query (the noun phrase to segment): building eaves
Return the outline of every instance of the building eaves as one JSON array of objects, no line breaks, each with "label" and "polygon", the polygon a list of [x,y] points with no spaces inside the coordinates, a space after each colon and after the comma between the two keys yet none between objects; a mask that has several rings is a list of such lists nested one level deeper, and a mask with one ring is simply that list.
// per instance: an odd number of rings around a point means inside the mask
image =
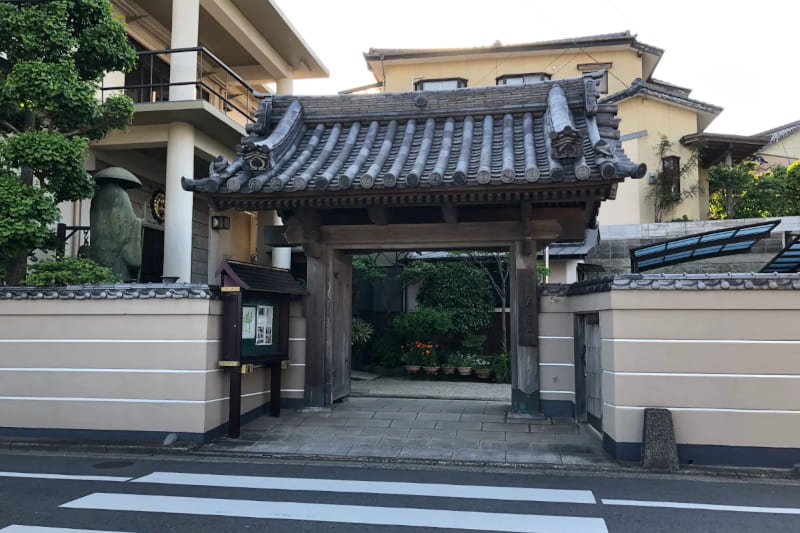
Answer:
[{"label": "building eaves", "polygon": [[693,89],[680,86],[661,80],[650,78],[647,82],[655,86],[660,87],[668,91],[675,92],[687,97],[691,94],[692,90]]},{"label": "building eaves", "polygon": [[619,45],[628,45],[635,49],[656,55],[662,55],[664,50],[638,41],[635,35],[627,31],[621,32],[527,43],[478,47],[440,48],[414,49],[371,48],[363,55],[367,61],[455,56],[469,54],[489,54],[515,52],[527,52],[543,50],[555,50],[559,49]]},{"label": "building eaves", "polygon": [[484,194],[490,188],[498,193],[540,191],[547,187],[611,187],[626,176],[643,177],[646,166],[631,162],[620,148],[616,105],[598,106],[593,75],[519,86],[495,86],[444,91],[426,91],[364,95],[298,96],[271,96],[259,103],[258,121],[247,129],[250,134],[237,147],[238,156],[232,163],[220,158],[211,165],[208,177],[182,180],[184,189],[211,195],[226,202],[257,198],[269,202],[321,201],[334,202],[365,200],[364,193],[397,197],[439,194]]},{"label": "building eaves", "polygon": [[759,133],[756,135],[761,136],[769,136],[770,139],[767,145],[776,143],[800,131],[800,119]]},{"label": "building eaves", "polygon": [[640,95],[652,97],[673,104],[686,107],[717,116],[723,111],[722,107],[696,100],[675,92],[668,91],[658,85],[645,82],[637,77],[629,87],[606,97],[599,102],[602,103],[618,103],[634,96]]}]

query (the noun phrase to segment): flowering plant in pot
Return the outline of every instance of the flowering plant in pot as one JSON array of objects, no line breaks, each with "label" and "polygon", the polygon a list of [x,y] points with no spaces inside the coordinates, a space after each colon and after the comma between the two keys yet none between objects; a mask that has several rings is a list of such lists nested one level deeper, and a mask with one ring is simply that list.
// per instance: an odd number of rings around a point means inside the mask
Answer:
[{"label": "flowering plant in pot", "polygon": [[456,368],[458,366],[461,356],[461,354],[457,352],[453,352],[447,357],[446,362],[442,364],[441,369],[444,375],[451,375],[455,374]]},{"label": "flowering plant in pot", "polygon": [[467,376],[471,375],[472,371],[473,360],[473,356],[466,354],[459,354],[459,356],[456,364],[458,372],[461,376]]},{"label": "flowering plant in pot", "polygon": [[476,358],[473,362],[473,367],[478,378],[481,379],[487,379],[491,372],[491,362],[486,360],[482,358]]},{"label": "flowering plant in pot", "polygon": [[[431,373],[438,371],[438,364],[435,352],[435,347],[431,342],[414,341],[403,346],[403,360],[407,371],[412,373],[419,371],[421,366],[426,368],[426,372]],[[429,370],[431,367],[433,370]]]}]

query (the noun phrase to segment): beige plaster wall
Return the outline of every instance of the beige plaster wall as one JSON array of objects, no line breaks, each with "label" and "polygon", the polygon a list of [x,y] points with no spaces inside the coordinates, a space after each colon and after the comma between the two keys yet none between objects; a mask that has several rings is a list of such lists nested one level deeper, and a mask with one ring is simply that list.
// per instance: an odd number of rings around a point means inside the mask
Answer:
[{"label": "beige plaster wall", "polygon": [[782,164],[787,165],[800,158],[800,131],[799,131],[773,144],[767,145],[760,151],[760,155],[765,156],[766,159],[774,158]]},{"label": "beige plaster wall", "polygon": [[468,80],[468,87],[492,86],[496,84],[496,78],[502,75],[541,72],[547,72],[555,79],[580,76],[582,72],[577,69],[577,64],[601,62],[609,62],[614,63],[609,70],[615,75],[609,75],[609,94],[626,88],[617,78],[627,81],[642,77],[642,61],[633,49],[619,50],[599,50],[592,48],[590,56],[584,51],[564,53],[558,50],[539,53],[515,53],[436,58],[408,61],[399,60],[387,61],[383,66],[385,73],[386,91],[391,92],[413,91],[415,82],[421,79],[464,78]]},{"label": "beige plaster wall", "polygon": [[[218,367],[221,342],[221,302],[214,299],[160,299],[76,300],[0,300],[0,428],[190,433],[199,436],[220,426],[228,420],[229,376]],[[290,331],[290,354],[292,366],[283,370],[282,393],[283,398],[303,399],[305,344],[305,322],[300,301],[291,306]],[[257,368],[243,379],[242,413],[250,411],[269,401],[269,370]]]},{"label": "beige plaster wall", "polygon": [[[633,161],[646,163],[649,173],[659,171],[658,146],[663,136],[673,143],[670,155],[679,155],[682,167],[692,156],[692,151],[680,144],[679,140],[682,136],[697,132],[697,112],[641,96],[637,96],[620,102],[618,116],[621,120],[620,129],[621,136],[646,130],[646,135],[623,143],[623,150]],[[600,224],[607,225],[648,223],[654,221],[653,201],[650,195],[652,189],[647,176],[639,180],[627,179],[619,185],[616,200],[603,202],[599,216]],[[695,167],[683,176],[681,181],[683,190],[698,186],[703,189],[684,201],[671,213],[664,218],[663,222],[686,216],[691,220],[707,220],[708,210],[707,179],[701,179],[700,171]]]},{"label": "beige plaster wall", "polygon": [[[797,355],[800,344],[800,302],[795,291],[787,290],[614,290],[609,292],[582,296],[544,296],[542,300],[541,331],[541,360],[567,362],[573,359],[572,315],[589,310],[599,311],[602,340],[603,396],[603,431],[618,443],[641,442],[643,411],[646,407],[668,408],[672,411],[677,443],[682,444],[800,448],[800,360]],[[542,373],[542,391],[548,387],[547,378],[556,375],[550,370]]]}]

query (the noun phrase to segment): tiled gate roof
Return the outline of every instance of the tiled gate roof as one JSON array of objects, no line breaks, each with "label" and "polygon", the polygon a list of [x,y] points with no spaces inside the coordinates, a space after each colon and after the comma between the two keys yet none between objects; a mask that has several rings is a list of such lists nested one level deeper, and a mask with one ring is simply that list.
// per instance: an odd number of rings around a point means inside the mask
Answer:
[{"label": "tiled gate roof", "polygon": [[211,164],[208,178],[182,180],[185,190],[222,195],[232,194],[265,197],[290,197],[295,194],[345,195],[351,192],[375,191],[412,193],[417,187],[432,191],[468,191],[480,188],[556,188],[558,184],[575,182],[616,183],[626,176],[643,177],[646,166],[630,162],[620,147],[616,104],[598,105],[594,77],[589,76],[518,86],[502,86],[439,91],[308,97],[276,96],[266,97],[259,106],[257,123],[248,126],[248,134],[237,147],[238,157],[230,163],[221,157]]}]

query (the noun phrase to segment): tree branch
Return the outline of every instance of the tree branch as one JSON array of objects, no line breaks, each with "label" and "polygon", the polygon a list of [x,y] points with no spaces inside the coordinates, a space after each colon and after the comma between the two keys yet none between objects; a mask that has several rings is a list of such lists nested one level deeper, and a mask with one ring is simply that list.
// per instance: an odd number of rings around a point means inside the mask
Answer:
[{"label": "tree branch", "polygon": [[22,132],[14,126],[12,124],[5,120],[0,120],[0,123],[8,129],[14,133],[18,134]]}]

